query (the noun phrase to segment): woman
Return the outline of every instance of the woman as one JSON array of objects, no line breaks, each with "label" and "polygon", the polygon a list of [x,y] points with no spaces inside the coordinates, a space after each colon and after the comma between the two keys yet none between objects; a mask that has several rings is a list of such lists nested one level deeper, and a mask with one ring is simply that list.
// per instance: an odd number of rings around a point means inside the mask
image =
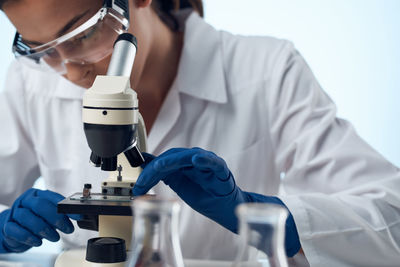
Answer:
[{"label": "woman", "polygon": [[[266,37],[243,37],[217,31],[201,19],[202,1],[182,1],[179,12],[179,1],[131,0],[129,4],[131,26],[128,30],[137,37],[139,46],[131,78],[132,87],[138,94],[140,106],[148,131],[149,155],[134,190],[137,195],[143,194],[153,187],[158,194],[170,195],[176,193],[185,203],[180,224],[184,258],[231,260],[237,249],[237,220],[233,212],[237,205],[244,202],[276,203],[287,208],[290,214],[286,224],[285,248],[288,255],[304,265],[304,256],[312,266],[356,265],[361,266],[395,265],[399,262],[400,174],[398,170],[362,141],[348,123],[335,117],[335,106],[322,90],[305,62],[289,42]],[[3,126],[0,152],[2,192],[0,200],[5,209],[0,215],[2,252],[19,252],[41,244],[41,239],[59,240],[56,229],[70,234],[74,229],[68,217],[55,214],[55,204],[64,196],[80,190],[83,183],[97,185],[105,174],[86,163],[90,153],[81,127],[81,109],[83,89],[90,87],[96,75],[105,73],[109,61],[108,26],[98,25],[80,33],[80,25],[86,25],[106,1],[2,0],[2,8],[19,33],[15,42],[15,50],[22,58],[11,66],[5,91],[2,95],[0,121]],[[66,245],[84,244],[88,234],[77,231],[71,236],[62,235]],[[39,175],[43,176],[50,191],[27,190]],[[44,59],[58,73],[35,69],[28,61]],[[46,54],[35,54],[35,46],[47,46]],[[72,41],[67,36],[75,31],[79,32]],[[70,42],[51,42],[60,37]],[[87,40],[99,40],[85,47]]]}]

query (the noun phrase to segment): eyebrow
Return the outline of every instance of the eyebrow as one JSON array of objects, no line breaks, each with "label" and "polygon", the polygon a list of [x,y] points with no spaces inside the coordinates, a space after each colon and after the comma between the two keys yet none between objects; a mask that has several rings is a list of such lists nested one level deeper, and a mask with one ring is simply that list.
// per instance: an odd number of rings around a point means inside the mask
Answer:
[{"label": "eyebrow", "polygon": [[[57,38],[63,35],[69,31],[75,24],[85,16],[86,16],[90,9],[89,9],[84,12],[78,15],[73,18],[61,29],[57,32],[56,36]],[[27,44],[30,45],[39,46],[43,44],[43,43],[40,42],[27,40],[22,38],[22,41]]]}]

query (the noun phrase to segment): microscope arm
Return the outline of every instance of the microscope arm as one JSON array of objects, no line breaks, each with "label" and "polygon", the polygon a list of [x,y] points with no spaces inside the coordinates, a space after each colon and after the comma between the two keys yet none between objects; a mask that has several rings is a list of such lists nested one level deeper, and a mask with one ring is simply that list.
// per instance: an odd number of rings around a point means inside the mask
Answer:
[{"label": "microscope arm", "polygon": [[[113,187],[117,186],[119,187],[124,186],[131,189],[133,184],[137,182],[136,181],[142,170],[141,167],[132,168],[130,164],[125,155],[122,153],[118,155],[118,164],[122,167],[121,172],[117,169],[117,171],[110,172],[109,177],[103,181],[102,186],[103,191],[109,187]],[[144,120],[141,114],[139,113],[138,123],[136,133],[136,139],[138,142],[138,146],[141,152],[147,152],[147,135]],[[119,180],[119,176],[124,177]]]},{"label": "microscope arm", "polygon": [[137,129],[137,133],[138,135],[137,137],[139,141],[138,145],[141,152],[147,152],[147,133],[144,120],[142,116],[139,111],[138,131]]}]

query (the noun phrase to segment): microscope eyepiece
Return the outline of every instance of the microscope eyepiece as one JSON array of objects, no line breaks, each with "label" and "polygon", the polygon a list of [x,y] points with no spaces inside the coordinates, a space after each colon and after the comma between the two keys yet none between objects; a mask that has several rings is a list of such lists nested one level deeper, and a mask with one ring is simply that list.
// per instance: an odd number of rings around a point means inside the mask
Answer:
[{"label": "microscope eyepiece", "polygon": [[130,42],[137,48],[137,40],[135,36],[129,33],[122,33],[124,34],[120,34],[114,43],[113,47],[114,45],[115,47],[115,44],[121,40],[124,40]]},{"label": "microscope eyepiece", "polygon": [[109,76],[119,76],[130,77],[132,70],[137,48],[137,43],[136,39],[133,35],[128,33],[123,34],[119,35],[114,45],[114,49],[108,69],[107,74]]}]

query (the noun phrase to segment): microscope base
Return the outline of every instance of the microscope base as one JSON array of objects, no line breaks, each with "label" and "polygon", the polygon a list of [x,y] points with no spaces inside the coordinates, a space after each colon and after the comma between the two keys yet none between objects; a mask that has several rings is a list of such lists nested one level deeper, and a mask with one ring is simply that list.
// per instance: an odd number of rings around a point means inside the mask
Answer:
[{"label": "microscope base", "polygon": [[108,264],[95,263],[89,262],[85,260],[86,250],[87,249],[74,249],[72,250],[68,250],[61,253],[57,258],[54,266],[57,267],[72,267],[70,266],[79,267],[99,267],[103,266],[112,267],[124,267],[126,263],[126,262],[112,264],[108,263]]},{"label": "microscope base", "polygon": [[[85,249],[78,249],[74,250],[69,250],[62,253],[58,256],[54,267],[68,267],[72,266],[81,267],[93,267],[97,266],[101,267],[102,265],[95,265],[95,263],[90,263],[85,260],[85,256],[86,252]],[[183,264],[187,267],[231,267],[233,262],[223,261],[211,261],[195,260],[185,259]],[[245,266],[251,267],[257,267],[259,263],[250,263]],[[125,266],[123,262],[122,265],[103,265],[109,267],[120,267]]]}]

